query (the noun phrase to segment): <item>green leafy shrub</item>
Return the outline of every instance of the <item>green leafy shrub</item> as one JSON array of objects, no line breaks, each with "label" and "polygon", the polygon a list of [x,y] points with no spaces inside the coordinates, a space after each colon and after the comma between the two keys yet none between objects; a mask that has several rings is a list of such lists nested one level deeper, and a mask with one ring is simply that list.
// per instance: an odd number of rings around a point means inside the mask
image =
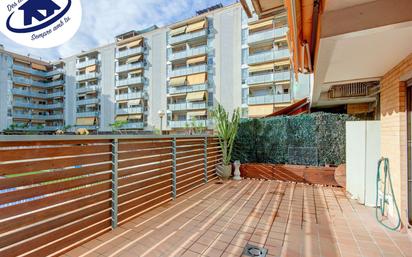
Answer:
[{"label": "green leafy shrub", "polygon": [[295,148],[307,148],[309,153],[315,148],[317,151],[317,160],[312,159],[298,164],[317,165],[323,165],[327,164],[338,165],[345,162],[345,125],[346,121],[357,120],[353,116],[342,114],[317,113],[294,116],[285,116],[261,119],[242,119],[235,142],[232,160],[239,160],[243,163],[272,163],[276,164],[293,163],[289,159],[289,150]]}]

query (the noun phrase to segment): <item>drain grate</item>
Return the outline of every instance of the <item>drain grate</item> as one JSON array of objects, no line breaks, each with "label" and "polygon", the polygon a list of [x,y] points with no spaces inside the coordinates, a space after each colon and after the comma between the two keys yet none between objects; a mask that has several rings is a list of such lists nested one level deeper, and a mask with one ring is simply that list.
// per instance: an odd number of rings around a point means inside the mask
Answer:
[{"label": "drain grate", "polygon": [[258,257],[266,257],[267,251],[267,249],[251,245],[247,244],[245,248],[244,249],[243,255],[245,256]]}]

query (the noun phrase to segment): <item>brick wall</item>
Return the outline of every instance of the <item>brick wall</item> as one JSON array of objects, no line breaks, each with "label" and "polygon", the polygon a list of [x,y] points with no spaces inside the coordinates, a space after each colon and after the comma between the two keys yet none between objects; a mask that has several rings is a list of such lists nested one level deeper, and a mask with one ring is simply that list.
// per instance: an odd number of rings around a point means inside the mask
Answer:
[{"label": "brick wall", "polygon": [[412,72],[412,53],[410,55],[384,75],[381,84],[381,148],[382,156],[389,158],[393,184],[397,201],[399,206],[402,218],[403,224],[407,224],[407,197],[407,132],[406,99],[406,88],[405,77]]}]

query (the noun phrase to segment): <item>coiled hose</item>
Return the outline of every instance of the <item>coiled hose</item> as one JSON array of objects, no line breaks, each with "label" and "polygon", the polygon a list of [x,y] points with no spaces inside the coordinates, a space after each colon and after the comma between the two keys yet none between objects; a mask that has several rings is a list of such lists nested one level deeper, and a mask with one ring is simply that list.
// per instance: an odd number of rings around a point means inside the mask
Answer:
[{"label": "coiled hose", "polygon": [[[393,188],[389,164],[389,158],[381,158],[379,161],[377,170],[376,193],[376,218],[378,222],[388,229],[395,231],[401,226],[401,219],[399,209],[396,200]],[[391,195],[393,199],[393,203],[395,207],[397,214],[398,218],[398,222],[396,226],[392,226],[386,225],[383,221],[383,217],[385,216],[386,206],[389,203],[388,198],[387,185],[388,181],[390,187]],[[379,200],[379,185],[382,181],[383,185],[383,198]],[[382,175],[381,168],[382,164],[384,164],[383,174]],[[380,217],[379,215],[380,212]]]}]

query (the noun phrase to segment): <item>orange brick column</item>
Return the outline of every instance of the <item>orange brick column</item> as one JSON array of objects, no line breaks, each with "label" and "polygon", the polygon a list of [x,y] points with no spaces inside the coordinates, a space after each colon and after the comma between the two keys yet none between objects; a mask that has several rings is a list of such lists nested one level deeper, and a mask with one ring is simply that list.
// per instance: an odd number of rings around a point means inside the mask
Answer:
[{"label": "orange brick column", "polygon": [[407,202],[407,126],[406,101],[406,85],[405,81],[412,76],[412,53],[410,55],[384,75],[381,84],[381,148],[382,156],[389,158],[393,184],[397,201],[401,212],[402,220],[404,225],[408,223],[407,212],[408,205]]}]

